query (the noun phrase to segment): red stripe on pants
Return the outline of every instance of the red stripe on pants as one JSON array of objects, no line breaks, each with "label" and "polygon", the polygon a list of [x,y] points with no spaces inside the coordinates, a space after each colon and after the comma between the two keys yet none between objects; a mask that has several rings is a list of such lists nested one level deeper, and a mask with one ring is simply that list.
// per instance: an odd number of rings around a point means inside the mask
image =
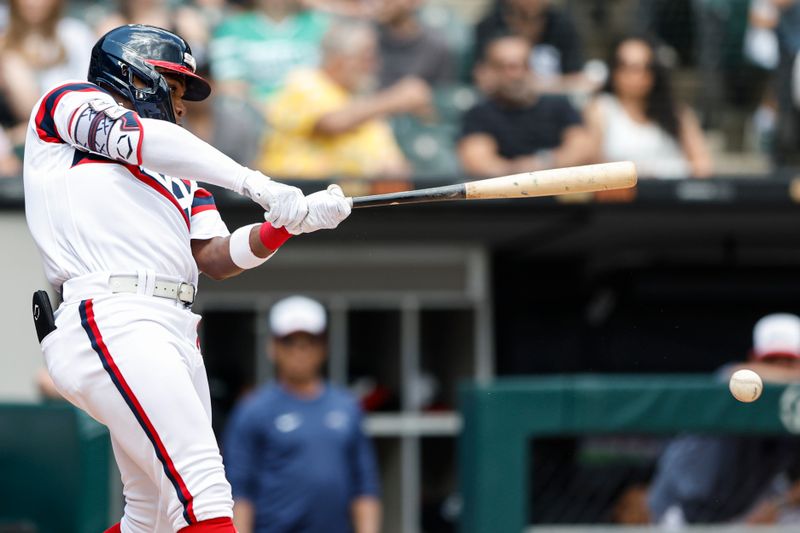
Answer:
[{"label": "red stripe on pants", "polygon": [[226,517],[221,517],[202,521],[179,530],[179,533],[237,533],[232,520]]}]

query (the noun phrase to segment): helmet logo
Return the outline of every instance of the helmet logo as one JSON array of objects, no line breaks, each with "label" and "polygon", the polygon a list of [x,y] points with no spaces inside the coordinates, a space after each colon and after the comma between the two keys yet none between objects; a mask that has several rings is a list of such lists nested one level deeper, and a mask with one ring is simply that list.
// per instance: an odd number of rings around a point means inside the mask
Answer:
[{"label": "helmet logo", "polygon": [[186,63],[190,68],[193,73],[196,69],[196,61],[194,57],[190,54],[186,52],[184,54],[184,63]]}]

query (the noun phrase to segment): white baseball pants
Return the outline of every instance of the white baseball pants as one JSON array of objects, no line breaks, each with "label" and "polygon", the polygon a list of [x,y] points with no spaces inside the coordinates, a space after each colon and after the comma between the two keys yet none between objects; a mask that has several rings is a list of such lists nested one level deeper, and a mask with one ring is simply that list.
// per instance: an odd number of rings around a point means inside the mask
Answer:
[{"label": "white baseball pants", "polygon": [[178,302],[145,295],[103,293],[103,276],[96,279],[66,282],[64,292],[65,300],[56,313],[57,329],[43,340],[42,347],[48,370],[59,391],[72,403],[109,428],[114,452],[124,485],[125,509],[120,525],[121,533],[159,533],[173,532],[212,518],[233,516],[231,490],[225,476],[221,457],[211,426],[211,409],[207,377],[197,338],[197,328],[200,318]]}]

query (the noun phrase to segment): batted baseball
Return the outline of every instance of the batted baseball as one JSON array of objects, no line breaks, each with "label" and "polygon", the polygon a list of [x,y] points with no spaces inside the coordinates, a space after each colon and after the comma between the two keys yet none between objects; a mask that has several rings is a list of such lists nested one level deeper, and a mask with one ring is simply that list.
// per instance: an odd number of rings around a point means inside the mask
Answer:
[{"label": "batted baseball", "polygon": [[748,403],[757,400],[761,395],[763,388],[763,384],[759,375],[754,371],[747,369],[740,369],[731,376],[729,384],[729,388],[733,396],[739,401]]}]

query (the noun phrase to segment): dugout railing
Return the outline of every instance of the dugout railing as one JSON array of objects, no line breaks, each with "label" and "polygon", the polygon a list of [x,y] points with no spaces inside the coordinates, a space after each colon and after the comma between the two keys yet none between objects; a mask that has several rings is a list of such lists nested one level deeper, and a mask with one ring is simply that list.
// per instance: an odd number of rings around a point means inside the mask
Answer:
[{"label": "dugout railing", "polygon": [[531,439],[551,436],[607,434],[641,434],[672,435],[679,432],[719,434],[790,434],[800,432],[800,385],[766,387],[761,398],[752,404],[739,403],[731,397],[726,384],[707,376],[599,376],[577,375],[564,377],[518,378],[499,379],[487,384],[465,384],[460,391],[463,430],[459,443],[459,470],[463,507],[460,531],[464,533],[519,533],[527,528],[530,483],[536,472],[536,465],[530,465],[529,446]]}]

